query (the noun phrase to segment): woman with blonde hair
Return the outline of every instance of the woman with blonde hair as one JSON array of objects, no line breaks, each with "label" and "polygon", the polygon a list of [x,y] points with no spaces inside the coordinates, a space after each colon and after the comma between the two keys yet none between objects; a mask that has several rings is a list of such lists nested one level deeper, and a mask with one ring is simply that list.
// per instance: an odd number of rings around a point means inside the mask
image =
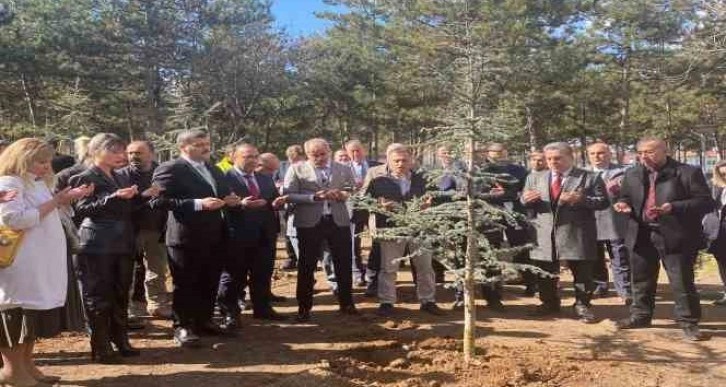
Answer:
[{"label": "woman with blonde hair", "polygon": [[65,302],[67,285],[66,242],[58,212],[59,207],[68,205],[73,201],[89,194],[94,187],[84,186],[73,189],[67,188],[53,195],[50,188],[53,177],[51,162],[54,152],[53,148],[43,141],[35,138],[26,138],[14,142],[0,156],[0,191],[11,191],[17,194],[12,200],[0,204],[0,225],[23,233],[23,237],[14,256],[14,261],[10,266],[0,269],[0,350],[3,360],[3,367],[0,373],[0,383],[18,386],[32,386],[42,382],[55,382],[59,378],[43,375],[35,366],[32,359],[35,336],[36,317],[38,312],[62,306]]},{"label": "woman with blonde hair", "polygon": [[726,210],[726,161],[719,161],[713,168],[712,187],[713,197],[716,204],[716,211],[707,215],[704,221],[704,232],[709,243],[707,251],[714,255],[718,265],[720,277],[724,286],[724,292],[721,297],[713,302],[714,305],[722,306],[726,306]]}]

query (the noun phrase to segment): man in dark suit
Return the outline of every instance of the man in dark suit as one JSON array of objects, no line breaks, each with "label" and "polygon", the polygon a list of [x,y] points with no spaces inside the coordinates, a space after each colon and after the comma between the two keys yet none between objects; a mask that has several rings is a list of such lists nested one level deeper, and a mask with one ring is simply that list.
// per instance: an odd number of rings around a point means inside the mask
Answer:
[{"label": "man in dark suit", "polygon": [[[368,224],[368,212],[360,209],[354,209],[351,222],[354,224],[354,249],[353,276],[357,286],[366,286],[366,268],[363,264],[361,241],[360,235]],[[350,159],[351,168],[354,174],[357,189],[361,188],[369,168],[381,164],[374,160],[367,160],[366,150],[360,140],[350,140],[345,144],[344,148]]]},{"label": "man in dark suit", "polygon": [[657,138],[645,138],[638,141],[637,148],[640,164],[630,169],[625,173],[618,201],[614,206],[615,210],[630,215],[625,241],[630,253],[633,302],[630,308],[630,317],[616,322],[618,329],[631,329],[649,327],[654,312],[657,283],[661,260],[665,268],[674,295],[675,307],[675,318],[682,329],[687,340],[696,341],[705,339],[697,325],[701,315],[699,295],[694,283],[694,266],[701,240],[701,222],[705,214],[712,210],[714,203],[702,172],[699,168],[680,163],[667,156],[667,148],[665,142]]},{"label": "man in dark suit", "polygon": [[605,184],[597,174],[575,167],[572,149],[567,143],[557,142],[544,146],[544,153],[550,171],[532,172],[527,176],[521,199],[523,204],[531,210],[533,228],[536,246],[531,252],[531,258],[534,264],[544,271],[550,273],[552,277],[540,277],[538,281],[539,295],[542,303],[534,314],[540,316],[560,313],[560,300],[557,284],[560,264],[563,260],[572,273],[576,301],[574,307],[578,319],[585,323],[594,323],[595,319],[590,302],[594,285],[592,277],[592,265],[596,257],[597,235],[595,216],[594,212],[608,207],[609,203],[605,190]]},{"label": "man in dark suit", "polygon": [[155,171],[151,182],[161,190],[161,194],[151,201],[151,207],[170,211],[167,221],[166,240],[174,288],[173,292],[174,338],[176,343],[183,347],[193,347],[199,342],[199,334],[223,335],[229,333],[212,322],[213,311],[227,239],[227,225],[221,209],[226,206],[234,207],[240,205],[240,198],[230,192],[224,176],[220,170],[209,163],[211,144],[207,133],[200,130],[190,130],[180,133],[176,140],[182,157],[161,164]]},{"label": "man in dark suit", "polygon": [[240,308],[238,301],[249,276],[250,295],[253,305],[253,317],[259,319],[282,320],[286,318],[273,310],[270,299],[271,289],[271,280],[274,264],[276,238],[279,224],[275,214],[275,208],[280,202],[278,192],[270,175],[255,173],[259,160],[259,152],[252,144],[242,144],[235,149],[232,155],[233,166],[226,174],[226,179],[231,191],[242,198],[240,207],[229,208],[226,213],[230,230],[230,238],[224,268],[225,273],[220,283],[217,299],[221,310],[225,317],[225,325],[230,328],[238,328]]},{"label": "man in dark suit", "polygon": [[[492,205],[524,214],[524,208],[519,199],[528,171],[522,166],[508,160],[508,152],[506,146],[501,143],[492,143],[485,147],[485,153],[479,169],[485,173],[499,175],[507,175],[511,178],[511,182],[498,184],[486,192],[489,196],[486,200]],[[487,233],[488,242],[495,248],[502,247],[505,234],[510,247],[517,247],[525,245],[530,241],[527,231],[519,226],[509,226],[503,231]],[[490,309],[499,310],[503,309],[502,298],[502,282],[482,285],[482,292]],[[536,279],[530,271],[522,270],[521,274],[525,287],[525,296],[531,296],[535,295]],[[530,264],[529,251],[522,251],[513,258],[513,262],[521,264]]]},{"label": "man in dark suit", "polygon": [[[604,252],[608,253],[612,270],[614,288],[627,306],[632,302],[630,283],[630,269],[627,249],[624,242],[628,219],[627,215],[617,212],[610,206],[595,213],[597,225],[598,243],[598,254],[593,273],[593,277],[596,284],[596,288],[593,294],[594,297],[605,297],[608,293],[608,271]],[[614,203],[619,195],[621,182],[626,168],[611,162],[611,152],[608,144],[597,142],[588,146],[587,153],[590,164],[589,170],[599,174],[605,183],[609,199]]]},{"label": "man in dark suit", "polygon": [[355,188],[355,181],[350,167],[330,160],[331,152],[329,144],[324,139],[316,138],[306,141],[304,147],[308,161],[291,165],[285,177],[284,187],[283,191],[288,202],[294,203],[294,221],[300,246],[300,259],[298,265],[298,279],[296,293],[299,306],[297,322],[308,322],[313,304],[314,275],[317,262],[322,255],[322,249],[324,241],[328,243],[332,255],[338,287],[337,295],[341,313],[348,315],[358,314],[353,302],[351,291],[352,285],[351,265],[352,257],[352,239],[350,233],[350,217],[345,203]]}]

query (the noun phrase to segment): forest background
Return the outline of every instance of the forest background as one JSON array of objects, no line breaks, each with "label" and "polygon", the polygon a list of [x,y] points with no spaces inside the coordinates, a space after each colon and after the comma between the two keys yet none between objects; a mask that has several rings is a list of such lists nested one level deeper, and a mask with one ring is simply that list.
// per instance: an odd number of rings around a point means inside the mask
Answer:
[{"label": "forest background", "polygon": [[[457,45],[463,42],[478,49],[478,78],[474,80],[476,118],[490,128],[486,140],[504,141],[519,154],[554,140],[567,140],[575,145],[601,139],[616,145],[621,154],[645,133],[666,137],[673,150],[724,153],[726,135],[726,6],[724,0],[346,0],[324,1],[342,12],[319,13],[331,26],[318,34],[296,38],[275,22],[269,0],[1,0],[0,17],[0,137],[10,140],[26,136],[52,136],[67,139],[109,130],[130,139],[151,138],[162,148],[172,148],[174,131],[196,127],[210,130],[217,148],[244,138],[280,155],[286,146],[319,135],[338,143],[358,137],[377,155],[392,141],[420,144],[430,140],[431,132],[421,129],[447,125],[462,99],[456,95],[462,75],[457,64]],[[470,36],[457,36],[456,24],[466,21]]]}]

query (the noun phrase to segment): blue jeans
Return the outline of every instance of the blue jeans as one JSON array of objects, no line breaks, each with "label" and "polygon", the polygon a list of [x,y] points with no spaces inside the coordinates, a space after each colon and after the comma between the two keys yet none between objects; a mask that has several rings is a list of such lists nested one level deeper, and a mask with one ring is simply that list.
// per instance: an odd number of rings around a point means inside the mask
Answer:
[{"label": "blue jeans", "polygon": [[[630,275],[631,271],[630,266],[630,262],[627,249],[622,239],[616,239],[612,240],[604,240],[598,241],[597,247],[598,257],[596,269],[595,281],[597,286],[601,286],[607,289],[607,265],[605,261],[606,250],[610,258],[610,262],[614,287],[618,295],[623,298],[628,298],[632,297],[632,292]],[[601,279],[604,275],[604,281]],[[596,273],[600,271],[599,275]]]}]

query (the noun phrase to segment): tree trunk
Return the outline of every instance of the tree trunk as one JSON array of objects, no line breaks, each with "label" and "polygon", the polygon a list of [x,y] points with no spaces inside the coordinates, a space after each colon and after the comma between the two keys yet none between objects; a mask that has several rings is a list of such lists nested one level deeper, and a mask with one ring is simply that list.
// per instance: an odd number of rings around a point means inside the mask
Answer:
[{"label": "tree trunk", "polygon": [[[474,277],[474,265],[477,259],[478,249],[475,228],[474,191],[474,182],[471,178],[467,180],[467,222],[468,232],[465,261],[464,293],[465,313],[463,340],[463,350],[465,363],[469,364],[476,353],[476,346],[475,342],[476,332],[476,313]],[[470,175],[473,173],[474,166],[475,143],[474,138],[469,138],[467,146],[467,157],[468,171]]]},{"label": "tree trunk", "polygon": [[535,121],[531,107],[529,105],[525,105],[526,118],[527,120],[526,124],[526,128],[529,138],[529,145],[531,151],[537,151],[539,148],[539,140],[537,131],[535,127]]},{"label": "tree trunk", "polygon": [[[475,204],[474,200],[475,183],[472,177],[474,169],[475,151],[475,138],[471,135],[467,141],[468,178],[466,183],[467,189],[467,242],[465,260],[464,289],[464,321],[463,344],[464,360],[467,365],[471,364],[476,352],[476,314],[474,278],[474,267],[478,260],[478,242],[476,232]],[[471,45],[471,27],[468,20],[466,24],[467,46],[466,52],[467,58],[466,85],[467,89],[468,107],[467,117],[469,122],[473,123],[477,113],[474,77],[475,66],[473,49]]]},{"label": "tree trunk", "polygon": [[33,100],[31,96],[27,87],[26,78],[25,73],[21,73],[20,79],[24,95],[24,98],[28,108],[29,113],[29,117],[33,128],[36,129],[36,117]]}]

